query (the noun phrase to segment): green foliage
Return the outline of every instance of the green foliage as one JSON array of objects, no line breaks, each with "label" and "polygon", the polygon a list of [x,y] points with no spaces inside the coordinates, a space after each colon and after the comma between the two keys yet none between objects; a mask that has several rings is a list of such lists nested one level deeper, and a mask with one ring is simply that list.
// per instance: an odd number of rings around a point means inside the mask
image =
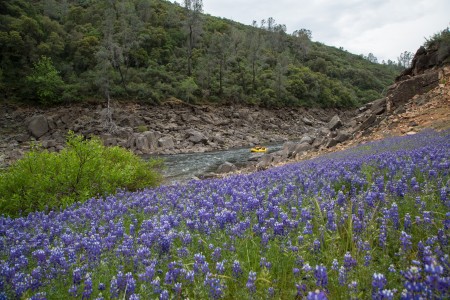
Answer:
[{"label": "green foliage", "polygon": [[100,139],[95,137],[85,141],[82,136],[69,133],[65,149],[58,153],[51,153],[36,146],[20,160],[10,167],[0,172],[0,211],[11,216],[15,216],[36,211],[45,211],[62,208],[72,204],[77,201],[83,202],[92,197],[101,196],[112,193],[119,189],[135,190],[158,185],[163,177],[156,171],[161,167],[161,162],[157,160],[144,161],[131,152],[119,147],[104,147]]},{"label": "green foliage", "polygon": [[[273,17],[261,23],[248,26],[228,20],[201,14],[201,1],[190,1],[189,10],[164,0],[146,1],[138,0],[110,1],[91,0],[87,1],[34,1],[32,5],[24,0],[14,0],[0,8],[0,62],[3,72],[3,91],[7,96],[28,100],[31,93],[41,103],[50,104],[60,101],[69,102],[95,98],[103,98],[106,91],[113,97],[130,99],[153,103],[159,103],[170,97],[177,97],[187,102],[206,101],[222,103],[256,104],[270,106],[315,106],[338,107],[361,104],[380,97],[384,88],[391,84],[401,70],[394,64],[383,65],[374,63],[346,51],[311,41],[312,32],[304,28],[288,34],[284,25],[275,23]],[[315,88],[305,96],[298,75],[289,71],[289,64],[295,68],[310,68],[313,83],[304,83]],[[40,73],[32,69],[31,61],[42,65]],[[43,56],[51,58],[51,62],[38,60]]]},{"label": "green foliage", "polygon": [[450,63],[450,30],[447,26],[447,28],[433,35],[433,36],[426,40],[425,45],[426,48],[429,49],[435,48],[438,52],[438,62],[449,63]]},{"label": "green foliage", "polygon": [[60,94],[61,96],[62,87],[64,83],[60,76],[58,72],[53,65],[52,60],[48,57],[42,56],[36,64],[35,62],[32,74],[27,77],[27,80],[31,86],[33,91],[35,92],[40,103],[46,105],[53,104],[61,101]]}]

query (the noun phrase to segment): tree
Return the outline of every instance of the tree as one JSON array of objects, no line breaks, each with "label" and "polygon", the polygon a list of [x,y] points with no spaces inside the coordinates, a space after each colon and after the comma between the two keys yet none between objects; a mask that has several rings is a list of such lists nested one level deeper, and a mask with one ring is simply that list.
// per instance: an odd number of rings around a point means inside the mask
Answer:
[{"label": "tree", "polygon": [[52,61],[49,57],[43,56],[34,64],[33,69],[31,75],[27,76],[27,80],[31,86],[33,91],[35,92],[40,103],[46,105],[53,104],[61,101],[60,97],[64,83],[57,70],[53,65]]},{"label": "tree", "polygon": [[305,29],[302,29],[294,31],[292,35],[293,37],[291,44],[292,51],[296,57],[297,59],[301,60],[306,57],[307,54],[311,44],[312,33],[311,30]]},{"label": "tree", "polygon": [[194,94],[193,94],[198,88],[197,84],[196,84],[194,79],[191,77],[187,77],[186,79],[181,82],[180,87],[181,91],[183,94],[183,98],[189,103],[194,98]]},{"label": "tree", "polygon": [[398,62],[398,65],[406,69],[407,67],[408,69],[411,65],[411,63],[413,58],[413,54],[411,52],[405,51],[404,52],[400,54],[401,55],[397,58]]},{"label": "tree", "polygon": [[188,69],[187,75],[191,77],[192,71],[192,67],[193,49],[195,48],[197,40],[200,34],[201,28],[201,14],[203,11],[203,7],[202,0],[184,0],[185,8],[187,16],[186,15],[186,20],[185,24],[187,32],[187,61]]},{"label": "tree", "polygon": [[366,58],[367,60],[373,63],[378,63],[378,60],[373,53],[369,53],[367,57]]}]

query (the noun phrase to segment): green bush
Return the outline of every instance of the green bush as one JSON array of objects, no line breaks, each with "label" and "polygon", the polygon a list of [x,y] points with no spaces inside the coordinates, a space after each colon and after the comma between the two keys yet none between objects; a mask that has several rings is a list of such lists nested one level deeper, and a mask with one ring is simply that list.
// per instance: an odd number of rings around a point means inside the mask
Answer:
[{"label": "green bush", "polygon": [[44,56],[42,56],[37,63],[34,64],[33,70],[31,74],[27,78],[27,80],[34,92],[36,93],[37,97],[41,104],[47,105],[56,103],[61,101],[60,97],[64,84],[64,82],[56,69],[53,65],[51,58]]},{"label": "green bush", "polygon": [[82,136],[69,133],[66,148],[58,153],[50,153],[35,146],[24,157],[8,168],[0,171],[0,212],[10,216],[24,215],[36,211],[47,211],[66,207],[77,201],[85,201],[91,197],[102,196],[112,193],[119,189],[135,190],[143,188],[156,186],[161,182],[162,178],[158,171],[162,164],[160,160],[145,161],[127,150],[119,147],[104,147],[100,139],[95,137],[86,141]]}]

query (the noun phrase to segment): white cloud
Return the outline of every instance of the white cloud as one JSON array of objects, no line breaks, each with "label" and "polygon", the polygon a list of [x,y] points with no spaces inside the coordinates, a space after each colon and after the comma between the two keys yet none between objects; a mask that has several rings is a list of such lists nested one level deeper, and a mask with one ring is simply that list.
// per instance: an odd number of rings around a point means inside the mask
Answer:
[{"label": "white cloud", "polygon": [[450,1],[446,0],[314,0],[307,1],[283,0],[274,1],[261,0],[203,0],[205,13],[230,19],[246,24],[251,24],[254,19],[258,21],[272,17],[280,24],[286,24],[289,33],[302,28],[311,29],[314,40],[332,46],[343,47],[350,52],[357,54],[364,54],[373,53],[380,61],[389,59],[396,60],[397,56],[405,50],[414,52],[424,43],[425,39],[448,26],[450,21]]}]

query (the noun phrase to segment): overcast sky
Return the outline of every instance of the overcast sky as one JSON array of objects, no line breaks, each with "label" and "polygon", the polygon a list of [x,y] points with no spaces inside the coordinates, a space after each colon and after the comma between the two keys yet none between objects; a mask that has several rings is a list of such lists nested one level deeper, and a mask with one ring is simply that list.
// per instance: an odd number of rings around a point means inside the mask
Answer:
[{"label": "overcast sky", "polygon": [[[255,20],[259,21],[273,16],[277,24],[285,24],[289,33],[304,28],[312,31],[313,40],[332,46],[341,47],[355,54],[364,54],[373,53],[380,61],[390,59],[396,61],[398,56],[405,51],[415,52],[431,35],[442,30],[450,25],[450,0],[306,0],[203,0],[203,8],[205,13],[230,19],[249,25]],[[185,1],[178,0],[179,4]]]}]

